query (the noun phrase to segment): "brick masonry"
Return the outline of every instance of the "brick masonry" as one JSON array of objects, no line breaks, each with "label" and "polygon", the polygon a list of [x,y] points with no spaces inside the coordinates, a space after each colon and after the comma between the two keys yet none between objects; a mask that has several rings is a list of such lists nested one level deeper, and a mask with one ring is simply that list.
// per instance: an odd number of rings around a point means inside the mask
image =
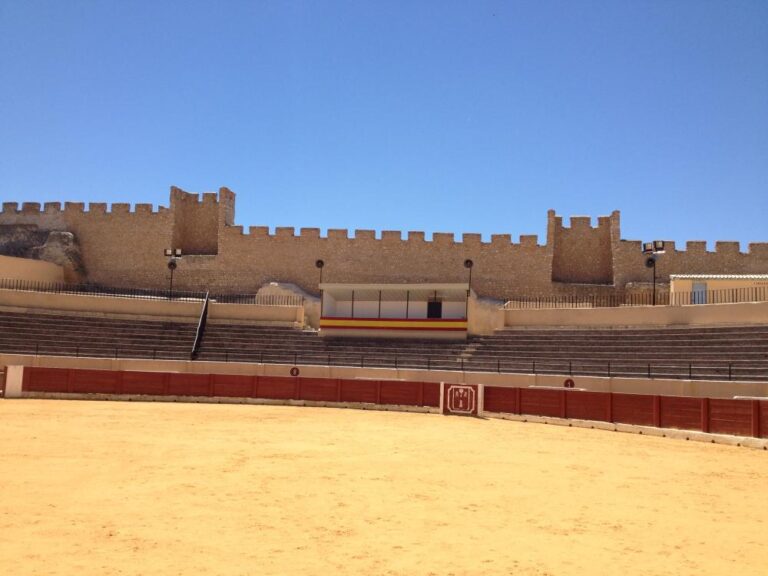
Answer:
[{"label": "brick masonry", "polygon": [[[473,287],[479,295],[502,299],[521,296],[622,292],[627,284],[650,281],[639,242],[620,239],[620,212],[599,218],[594,228],[589,217],[572,217],[568,227],[553,210],[549,210],[546,244],[539,244],[537,235],[524,235],[515,243],[509,234],[492,235],[490,242],[482,242],[480,234],[464,234],[458,242],[453,233],[435,233],[429,242],[422,231],[382,231],[378,239],[372,230],[330,230],[322,237],[318,228],[278,228],[271,235],[267,226],[244,227],[234,224],[235,194],[226,188],[200,196],[172,187],[169,207],[154,208],[147,204],[112,204],[110,211],[106,204],[58,203],[2,203],[0,225],[30,225],[42,230],[64,230],[72,232],[79,242],[88,282],[114,286],[163,288],[168,285],[164,248],[181,248],[185,256],[175,273],[174,284],[180,289],[207,289],[219,292],[252,292],[270,281],[294,283],[310,293],[316,293],[319,276],[315,260],[325,260],[324,281],[365,283],[432,282],[465,282],[468,276],[462,262],[468,258],[474,260]],[[693,241],[680,251],[671,241],[658,264],[659,282],[667,282],[670,274],[697,273],[768,273],[768,243],[750,244],[748,252],[740,252],[738,242],[717,242],[712,253],[703,241]]]}]

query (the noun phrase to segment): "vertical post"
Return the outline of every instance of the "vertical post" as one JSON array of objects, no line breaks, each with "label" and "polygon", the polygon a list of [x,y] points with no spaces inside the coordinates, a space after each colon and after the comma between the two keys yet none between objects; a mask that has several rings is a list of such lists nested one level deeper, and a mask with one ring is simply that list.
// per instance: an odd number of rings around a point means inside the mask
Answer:
[{"label": "vertical post", "polygon": [[709,432],[709,412],[710,414],[709,405],[709,398],[701,398],[701,428],[702,432]]},{"label": "vertical post", "polygon": [[378,295],[378,317],[380,320],[381,316],[381,302],[382,292],[383,291],[379,290]]},{"label": "vertical post", "polygon": [[407,289],[406,294],[406,313],[405,318],[408,319],[409,315],[409,295],[410,293]]},{"label": "vertical post", "polygon": [[355,298],[355,292],[356,291],[352,290],[351,307],[351,318],[354,318],[355,316],[354,312]]},{"label": "vertical post", "polygon": [[760,412],[760,400],[752,400],[752,413],[751,424],[753,438],[754,437],[760,438],[762,430],[761,431]]},{"label": "vertical post", "polygon": [[173,295],[173,278],[175,266],[170,268],[170,275],[169,296],[169,300],[172,299]]},{"label": "vertical post", "polygon": [[661,427],[661,398],[658,394],[653,397],[653,418],[655,427]]},{"label": "vertical post", "polygon": [[320,311],[320,317],[323,318],[324,300],[324,292],[321,287],[323,280],[323,276],[324,260],[319,259],[314,263],[319,270],[319,282],[321,306]]},{"label": "vertical post", "polygon": [[464,262],[464,266],[469,270],[468,287],[466,292],[465,311],[465,320],[468,320],[468,306],[471,293],[472,271],[474,263],[471,259],[466,259]]}]

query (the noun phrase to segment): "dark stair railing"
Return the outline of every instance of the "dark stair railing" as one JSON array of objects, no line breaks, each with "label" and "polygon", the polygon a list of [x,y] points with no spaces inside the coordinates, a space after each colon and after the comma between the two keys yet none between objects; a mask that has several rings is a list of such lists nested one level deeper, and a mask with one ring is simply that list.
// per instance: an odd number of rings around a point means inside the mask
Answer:
[{"label": "dark stair railing", "polygon": [[207,318],[209,301],[209,292],[206,292],[200,316],[192,349],[190,356],[190,360],[195,360],[197,357],[202,339],[204,335],[207,322]]}]

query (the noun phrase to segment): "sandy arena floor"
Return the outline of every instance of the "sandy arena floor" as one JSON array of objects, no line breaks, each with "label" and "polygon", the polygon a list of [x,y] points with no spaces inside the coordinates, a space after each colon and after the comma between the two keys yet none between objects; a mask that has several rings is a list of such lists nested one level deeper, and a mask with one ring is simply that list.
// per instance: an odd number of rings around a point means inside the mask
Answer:
[{"label": "sandy arena floor", "polygon": [[768,568],[768,452],[584,429],[431,415],[288,407],[21,400],[0,400],[0,566],[7,575],[251,574],[556,575],[765,575]]}]

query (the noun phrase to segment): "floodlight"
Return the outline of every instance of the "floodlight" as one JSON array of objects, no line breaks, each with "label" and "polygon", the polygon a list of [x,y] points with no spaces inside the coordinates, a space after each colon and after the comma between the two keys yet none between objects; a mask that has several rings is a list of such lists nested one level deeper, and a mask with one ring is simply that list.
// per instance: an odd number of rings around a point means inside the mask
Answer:
[{"label": "floodlight", "polygon": [[174,250],[174,255],[177,257],[181,257],[182,253],[182,250],[178,248]]},{"label": "floodlight", "polygon": [[643,252],[646,253],[652,253],[654,250],[654,243],[652,242],[645,242],[647,243],[643,243]]},{"label": "floodlight", "polygon": [[653,248],[655,252],[663,252],[665,249],[665,242],[662,240],[655,240],[653,243]]},{"label": "floodlight", "polygon": [[170,257],[173,255],[173,250],[168,248],[164,250],[164,254],[165,256]]}]

